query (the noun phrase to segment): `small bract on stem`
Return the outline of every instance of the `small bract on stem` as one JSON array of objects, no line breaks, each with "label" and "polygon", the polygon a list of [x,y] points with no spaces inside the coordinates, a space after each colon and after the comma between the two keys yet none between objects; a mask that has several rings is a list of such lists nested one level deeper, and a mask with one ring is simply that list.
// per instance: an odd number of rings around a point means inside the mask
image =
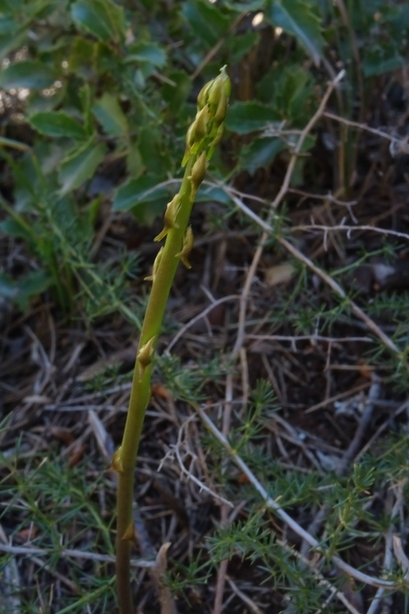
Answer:
[{"label": "small bract on stem", "polygon": [[121,446],[115,452],[112,464],[118,475],[116,554],[116,579],[120,614],[134,614],[130,575],[130,557],[134,534],[132,510],[134,490],[134,474],[139,443],[145,414],[150,398],[150,385],[153,359],[168,298],[179,261],[190,269],[189,256],[193,246],[193,232],[188,224],[194,199],[206,173],[208,161],[222,136],[230,91],[230,81],[224,67],[218,77],[206,84],[199,94],[197,114],[187,133],[185,154],[182,163],[186,168],[180,189],[168,205],[164,217],[164,227],[154,241],[166,240],[164,246],[160,249],[153,265],[152,275],[146,278],[153,282],[139,340],[128,412]]}]

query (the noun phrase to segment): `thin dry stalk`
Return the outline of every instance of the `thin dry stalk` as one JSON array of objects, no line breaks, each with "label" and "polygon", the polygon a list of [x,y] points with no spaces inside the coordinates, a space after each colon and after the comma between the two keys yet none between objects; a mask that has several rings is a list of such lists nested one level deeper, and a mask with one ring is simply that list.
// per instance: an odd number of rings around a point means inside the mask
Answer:
[{"label": "thin dry stalk", "polygon": [[324,116],[337,122],[357,128],[373,134],[388,140],[395,145],[397,151],[401,153],[409,153],[409,146],[408,142],[407,137],[403,138],[398,138],[391,135],[381,130],[368,126],[365,124],[353,121],[336,115],[329,112],[325,112]]},{"label": "thin dry stalk", "polygon": [[[330,593],[330,599],[326,600],[328,601],[335,596],[344,604],[348,611],[352,614],[362,614],[348,600],[345,596],[340,590],[336,588],[321,574],[316,570],[310,560],[307,559],[302,555],[296,551],[290,546],[285,542],[281,540],[277,540],[277,543],[283,548],[290,552],[294,556],[303,562],[307,566],[310,568],[313,574],[319,581],[319,585],[325,586]],[[322,610],[321,608],[314,614],[321,614]]]},{"label": "thin dry stalk", "polygon": [[369,225],[360,225],[354,226],[344,225],[326,226],[313,224],[315,225],[305,225],[295,226],[291,228],[292,232],[298,231],[319,230],[323,231],[325,233],[337,231],[342,231],[348,233],[348,239],[352,231],[370,231],[386,235],[394,236],[405,239],[405,240],[409,240],[409,234],[403,233],[396,231],[377,227]]},{"label": "thin dry stalk", "polygon": [[298,157],[300,154],[305,141],[312,129],[323,114],[328,101],[333,91],[345,75],[345,70],[341,70],[335,78],[330,83],[316,111],[307,124],[301,133],[296,146],[291,153],[291,159],[287,169],[283,183],[275,199],[271,204],[271,209],[277,209],[288,191],[290,183]]},{"label": "thin dry stalk", "polygon": [[166,581],[167,561],[167,552],[172,543],[168,542],[162,545],[158,553],[153,567],[151,572],[155,581],[160,607],[161,614],[177,614],[176,605],[170,589]]},{"label": "thin dry stalk", "polygon": [[[71,558],[89,560],[97,562],[110,563],[115,563],[115,557],[96,553],[73,549],[66,549],[55,551],[42,548],[23,546],[14,546],[10,544],[0,544],[0,552],[9,553],[15,555],[22,555],[30,557],[38,555],[48,557],[55,556],[57,553],[60,558]],[[142,568],[150,568],[154,565],[154,561],[141,559],[131,559],[130,565],[133,567]]]},{"label": "thin dry stalk", "polygon": [[231,446],[226,438],[219,430],[208,416],[203,408],[195,406],[195,409],[198,413],[206,426],[225,449],[231,458],[247,478],[263,499],[267,508],[272,510],[278,516],[298,535],[308,543],[313,548],[329,557],[337,567],[358,581],[372,586],[385,588],[394,590],[398,588],[397,584],[393,582],[370,576],[354,568],[350,565],[344,562],[339,556],[331,554],[323,549],[318,540],[317,540],[294,520],[274,499],[269,496],[267,492],[247,465]]},{"label": "thin dry stalk", "polygon": [[[321,279],[341,298],[346,302],[357,317],[364,322],[369,329],[382,341],[384,345],[400,358],[402,357],[402,353],[396,345],[368,315],[351,299],[347,295],[341,286],[329,275],[322,269],[316,265],[306,256],[288,241],[282,237],[276,236],[276,240],[290,253],[298,260],[304,264]],[[226,192],[230,193],[230,196],[240,210],[241,210],[257,223],[261,227],[265,230],[268,230],[269,234],[274,234],[274,230],[271,225],[260,218],[257,214],[252,211],[238,198],[225,187]]]},{"label": "thin dry stalk", "polygon": [[[223,607],[223,599],[226,581],[228,564],[228,559],[223,559],[220,564],[218,570],[215,593],[215,599],[213,607],[213,614],[221,614]],[[223,423],[222,427],[224,436],[227,436],[230,429],[233,397],[233,377],[231,373],[226,376],[225,399],[223,418]],[[226,505],[221,505],[220,520],[222,526],[226,526],[228,522],[228,509]],[[232,351],[232,357],[236,358],[238,356]]]},{"label": "thin dry stalk", "polygon": [[253,600],[249,598],[246,594],[241,591],[233,581],[232,579],[227,576],[226,579],[229,585],[232,590],[245,604],[253,614],[263,614],[259,607],[255,604]]}]

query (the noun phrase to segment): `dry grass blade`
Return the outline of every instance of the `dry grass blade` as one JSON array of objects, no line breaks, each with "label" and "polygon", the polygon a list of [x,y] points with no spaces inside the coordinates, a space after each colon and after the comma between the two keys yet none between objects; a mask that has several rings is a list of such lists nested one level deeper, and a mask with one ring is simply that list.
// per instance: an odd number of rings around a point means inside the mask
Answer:
[{"label": "dry grass blade", "polygon": [[175,602],[171,592],[166,582],[167,560],[167,552],[172,543],[168,542],[161,546],[158,553],[151,573],[155,580],[160,606],[160,610],[161,614],[177,614],[177,611]]}]

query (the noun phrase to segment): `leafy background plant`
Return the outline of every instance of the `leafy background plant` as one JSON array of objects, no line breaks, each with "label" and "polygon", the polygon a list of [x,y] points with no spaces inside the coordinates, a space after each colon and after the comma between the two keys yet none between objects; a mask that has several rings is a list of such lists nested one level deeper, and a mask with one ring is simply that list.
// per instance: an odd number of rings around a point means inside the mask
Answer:
[{"label": "leafy background plant", "polygon": [[[328,596],[327,589],[282,542],[282,529],[214,437],[193,420],[193,405],[207,403],[216,422],[229,377],[233,383],[230,440],[268,491],[306,527],[322,509],[329,510],[321,537],[329,551],[338,551],[352,564],[381,576],[386,537],[394,530],[403,543],[407,534],[404,505],[407,465],[407,431],[408,253],[406,112],[409,92],[406,69],[409,12],[405,2],[381,0],[362,1],[290,0],[207,1],[5,0],[0,3],[1,234],[0,309],[3,396],[1,544],[41,551],[4,552],[1,591],[18,612],[112,611],[115,606],[110,559],[82,559],[77,552],[112,556],[114,485],[108,471],[110,454],[120,437],[134,347],[146,301],[145,281],[155,254],[151,240],[159,231],[164,208],[179,186],[186,128],[194,117],[198,90],[226,63],[234,86],[224,142],[213,158],[192,218],[196,242],[191,271],[179,273],[164,327],[164,341],[173,349],[159,358],[135,496],[140,508],[138,556],[151,562],[166,537],[171,540],[167,577],[181,613],[195,606],[215,614],[216,579],[223,559],[229,557],[225,612],[252,611],[233,588],[250,597],[258,611],[316,611]],[[283,201],[268,220],[272,227],[251,290],[240,369],[231,354],[239,324],[237,298],[242,290],[262,232],[256,218],[267,220],[302,131],[316,111],[330,81],[343,68],[347,73],[331,96],[325,110],[359,126],[343,123],[323,114],[304,142]],[[371,388],[373,372],[381,378],[381,392],[352,466],[338,476],[339,462],[363,421],[343,414],[333,397],[349,400]],[[158,464],[176,448],[196,478],[240,508],[235,521],[220,523],[220,501],[185,478],[177,457]],[[157,593],[148,568],[138,567],[136,594],[146,612],[158,610]],[[345,592],[358,610],[367,612],[377,589],[341,577]],[[337,297],[328,284],[283,247],[285,239],[346,289],[348,299]],[[389,596],[391,611],[404,612],[407,605],[401,563],[395,558],[387,573],[402,585]],[[351,310],[351,299],[387,334],[399,352],[394,352]],[[210,304],[201,286],[219,303],[203,320],[192,320]],[[334,578],[329,558],[317,566],[327,580]],[[368,406],[366,395],[344,406],[345,411]],[[32,582],[32,566],[39,570],[39,592]],[[326,612],[340,611],[335,599],[325,604]],[[77,554],[59,556],[61,546]],[[347,234],[342,225],[360,228]],[[183,530],[191,531],[189,549]],[[238,200],[255,214],[250,218]],[[379,132],[367,133],[365,123]]]}]

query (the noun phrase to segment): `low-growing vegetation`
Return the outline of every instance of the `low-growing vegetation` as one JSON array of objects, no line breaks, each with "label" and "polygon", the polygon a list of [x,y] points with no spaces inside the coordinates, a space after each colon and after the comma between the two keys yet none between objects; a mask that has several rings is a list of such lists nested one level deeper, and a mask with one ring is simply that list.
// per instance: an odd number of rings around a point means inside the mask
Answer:
[{"label": "low-growing vegetation", "polygon": [[[183,175],[190,149],[200,160],[203,124],[186,146],[186,132],[203,108],[203,87],[226,65],[232,88],[223,137],[195,182],[196,197],[182,259],[190,268],[178,266],[152,363],[141,365],[152,374],[149,402],[138,453],[129,536],[132,597],[136,613],[329,613],[402,614],[408,611],[408,354],[409,306],[408,125],[409,85],[407,71],[409,8],[398,0],[283,0],[217,1],[8,0],[0,3],[0,175],[0,349],[0,612],[75,614],[119,611],[115,574],[116,502],[120,447],[130,397],[132,372],[152,281],[160,263],[156,260],[166,207],[185,186]],[[175,222],[166,211],[165,231]]]}]

